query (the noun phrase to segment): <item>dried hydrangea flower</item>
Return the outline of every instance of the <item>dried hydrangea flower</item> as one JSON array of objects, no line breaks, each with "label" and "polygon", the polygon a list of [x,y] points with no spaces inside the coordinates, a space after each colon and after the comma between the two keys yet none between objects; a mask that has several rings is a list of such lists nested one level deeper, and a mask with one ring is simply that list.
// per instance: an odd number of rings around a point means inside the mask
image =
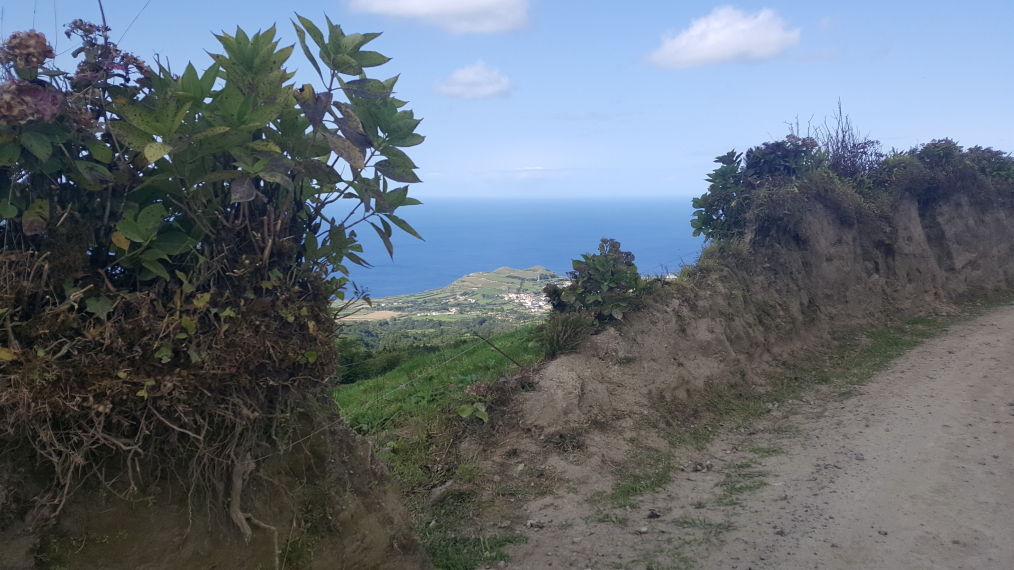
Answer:
[{"label": "dried hydrangea flower", "polygon": [[55,54],[52,47],[48,43],[44,35],[33,30],[26,32],[16,32],[11,35],[0,50],[0,62],[7,64],[12,64],[19,69],[35,69],[41,67],[47,59],[55,59]]},{"label": "dried hydrangea flower", "polygon": [[21,125],[31,120],[46,122],[52,122],[60,112],[63,97],[61,93],[30,82],[10,80],[0,84],[0,124],[11,126]]}]

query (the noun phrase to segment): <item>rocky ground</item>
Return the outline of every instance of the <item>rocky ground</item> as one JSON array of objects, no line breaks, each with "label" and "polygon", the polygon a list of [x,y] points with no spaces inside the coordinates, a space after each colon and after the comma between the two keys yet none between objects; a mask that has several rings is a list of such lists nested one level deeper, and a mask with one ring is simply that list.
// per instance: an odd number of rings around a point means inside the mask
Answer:
[{"label": "rocky ground", "polygon": [[[526,505],[528,521],[520,530],[529,541],[511,547],[512,561],[500,565],[512,568],[707,568],[743,570],[780,569],[1014,569],[1014,329],[1014,307],[1007,306],[975,320],[956,325],[902,357],[849,398],[839,390],[816,391],[740,429],[725,428],[706,451],[677,451],[673,481],[661,491],[638,497],[633,508],[604,508],[587,494],[597,478],[608,481],[608,473],[585,473],[586,481],[579,480],[580,460],[557,493]],[[584,453],[606,452],[591,446]]]}]

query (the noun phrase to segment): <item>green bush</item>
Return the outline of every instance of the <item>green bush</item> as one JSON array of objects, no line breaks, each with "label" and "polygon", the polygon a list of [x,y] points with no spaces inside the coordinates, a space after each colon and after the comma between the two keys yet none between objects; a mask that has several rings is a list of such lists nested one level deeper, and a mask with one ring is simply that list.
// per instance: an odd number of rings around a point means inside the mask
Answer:
[{"label": "green bush", "polygon": [[563,288],[551,283],[542,290],[547,296],[554,310],[565,313],[574,312],[588,313],[594,320],[601,321],[623,318],[623,314],[635,304],[635,294],[643,288],[643,283],[634,264],[634,254],[620,250],[620,243],[611,239],[603,238],[598,246],[599,254],[582,254],[582,259],[572,261],[573,271],[567,273],[572,282]]},{"label": "green bush", "polygon": [[[251,452],[278,434],[270,418],[283,418],[289,397],[324,391],[336,366],[334,302],[346,299],[346,262],[365,264],[356,231],[371,225],[391,254],[393,227],[418,235],[400,216],[399,208],[420,203],[407,195],[417,167],[402,149],[424,141],[415,131],[419,121],[392,92],[398,77],[380,81],[364,73],[389,59],[363,47],[380,34],[347,34],[328,20],[326,34],[302,17],[294,26],[299,45],[325,86],[319,93],[310,83],[295,89],[285,65],[295,46],[280,47],[273,28],[254,34],[217,35],[222,51],[202,73],[189,63],[180,73],[160,64],[152,69],[108,40],[108,28],[76,20],[67,31],[81,41],[79,66],[69,74],[44,65],[55,56],[42,34],[14,33],[0,52],[0,178],[8,182],[0,191],[0,306],[0,352],[0,433],[36,447],[55,469],[53,494],[38,501],[57,509],[80,477],[93,476],[140,456],[218,488]],[[319,48],[312,55],[306,36]]]},{"label": "green bush", "polygon": [[707,240],[726,240],[741,237],[746,229],[747,214],[751,209],[759,191],[771,186],[773,180],[789,180],[827,166],[827,157],[813,138],[800,138],[791,134],[783,140],[764,143],[747,151],[745,158],[734,150],[716,158],[715,162],[721,165],[708,176],[709,187],[706,193],[692,202],[695,211],[691,223],[695,236],[703,234]]}]

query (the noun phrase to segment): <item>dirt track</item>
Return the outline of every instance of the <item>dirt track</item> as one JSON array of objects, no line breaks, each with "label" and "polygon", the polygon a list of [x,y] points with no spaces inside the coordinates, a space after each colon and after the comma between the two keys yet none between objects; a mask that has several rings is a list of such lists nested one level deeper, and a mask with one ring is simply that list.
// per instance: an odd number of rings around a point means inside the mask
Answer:
[{"label": "dirt track", "polygon": [[[680,458],[681,462],[712,461],[711,470],[678,472],[669,488],[639,501],[640,507],[627,512],[628,525],[596,523],[586,499],[576,494],[545,498],[528,506],[532,518],[546,527],[524,530],[530,541],[515,548],[512,568],[576,567],[581,568],[672,568],[695,567],[743,570],[780,569],[1014,569],[1014,307],[1008,306],[969,322],[953,327],[899,359],[852,398],[812,397],[797,404],[798,413],[766,420],[768,426],[789,426],[799,437],[784,437],[785,430],[757,429],[757,433],[725,435],[717,439],[707,453]],[[718,506],[715,502],[716,489],[743,460],[752,460],[767,486],[736,497],[739,506]],[[785,453],[760,459],[744,450],[773,445]],[[733,525],[733,530],[707,531],[717,521]],[[704,531],[688,529],[688,521],[702,521]]]}]

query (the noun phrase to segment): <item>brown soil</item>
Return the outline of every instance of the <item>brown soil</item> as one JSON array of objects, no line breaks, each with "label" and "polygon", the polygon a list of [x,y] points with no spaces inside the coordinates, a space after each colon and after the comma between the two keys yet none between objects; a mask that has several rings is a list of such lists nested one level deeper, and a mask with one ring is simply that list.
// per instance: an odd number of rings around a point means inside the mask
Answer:
[{"label": "brown soil", "polygon": [[[83,489],[74,494],[55,523],[30,529],[18,522],[0,530],[0,570],[54,569],[169,570],[197,568],[236,569],[287,569],[424,570],[432,567],[413,533],[411,523],[392,480],[364,440],[328,413],[304,420],[291,448],[258,459],[258,468],[251,474],[241,499],[242,511],[250,513],[253,535],[248,544],[221,508],[206,508],[207,495],[199,490],[191,497],[188,490],[163,482],[120,498],[114,493],[126,491],[115,486]],[[30,488],[31,484],[0,466],[0,507],[4,507],[6,484],[15,483]]]},{"label": "brown soil", "polygon": [[[703,452],[681,451],[676,459],[684,468],[664,490],[638,499],[639,508],[618,511],[622,521],[604,521],[585,491],[548,496],[525,506],[535,524],[522,530],[530,541],[514,548],[510,568],[725,568],[740,570],[826,568],[994,569],[1014,567],[1014,525],[1009,518],[1014,509],[1014,385],[1009,372],[1014,368],[1014,307],[1009,306],[974,321],[954,327],[899,359],[853,397],[842,401],[835,393],[818,391],[791,405],[796,413],[784,415],[776,409],[746,432],[723,433]],[[746,472],[761,473],[765,487],[735,496],[740,505],[719,506],[723,483],[743,472],[744,461],[755,464]],[[572,488],[608,488],[610,481],[590,458],[584,467],[571,465]],[[712,466],[695,472],[695,463]],[[591,448],[591,457],[606,450]],[[731,524],[732,530],[715,527],[720,524]]]}]

